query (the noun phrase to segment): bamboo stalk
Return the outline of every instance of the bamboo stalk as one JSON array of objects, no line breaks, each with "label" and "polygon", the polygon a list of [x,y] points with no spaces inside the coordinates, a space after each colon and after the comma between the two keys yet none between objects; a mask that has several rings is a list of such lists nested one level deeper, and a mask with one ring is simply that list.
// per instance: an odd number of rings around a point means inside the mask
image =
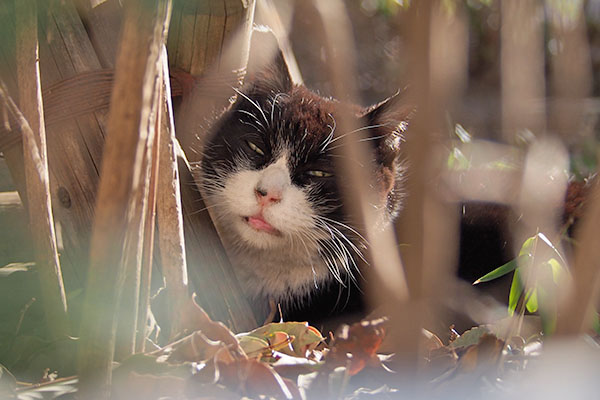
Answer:
[{"label": "bamboo stalk", "polygon": [[29,126],[23,129],[23,146],[30,226],[35,248],[35,257],[39,270],[41,287],[47,325],[54,338],[59,338],[69,334],[70,329],[67,313],[67,306],[57,249],[49,188],[48,164],[40,78],[38,51],[37,9],[35,0],[18,0],[16,6],[17,46],[16,50],[20,105],[25,119],[29,122]]},{"label": "bamboo stalk", "polygon": [[135,267],[121,264],[128,223],[131,219],[132,205],[142,177],[141,167],[143,154],[152,128],[150,114],[155,97],[152,92],[155,86],[156,77],[160,70],[159,64],[161,48],[165,41],[171,2],[167,0],[140,0],[127,2],[124,8],[124,23],[116,64],[115,84],[113,90],[107,128],[108,132],[103,157],[101,176],[97,199],[92,238],[88,282],[83,315],[79,360],[80,398],[110,398],[111,368],[114,352],[117,309],[127,268]]}]

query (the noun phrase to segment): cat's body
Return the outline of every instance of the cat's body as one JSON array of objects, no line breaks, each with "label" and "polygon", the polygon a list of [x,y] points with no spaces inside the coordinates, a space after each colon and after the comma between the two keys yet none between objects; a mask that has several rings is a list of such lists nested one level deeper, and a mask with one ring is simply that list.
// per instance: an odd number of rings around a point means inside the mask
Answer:
[{"label": "cat's body", "polygon": [[[283,303],[298,302],[335,279],[342,285],[350,281],[365,244],[355,230],[342,200],[343,182],[335,174],[335,158],[340,156],[337,150],[339,135],[365,133],[372,146],[376,180],[371,185],[381,203],[375,204],[384,223],[391,221],[401,206],[402,188],[402,167],[398,157],[401,136],[410,108],[401,107],[397,98],[366,109],[362,109],[318,96],[304,87],[293,84],[283,63],[279,62],[249,83],[239,92],[236,100],[212,126],[208,141],[203,148],[203,158],[197,179],[205,194],[217,227],[232,260],[238,278],[247,295],[254,299],[270,299]],[[336,119],[342,108],[353,112],[361,129],[356,132],[336,132]]]}]

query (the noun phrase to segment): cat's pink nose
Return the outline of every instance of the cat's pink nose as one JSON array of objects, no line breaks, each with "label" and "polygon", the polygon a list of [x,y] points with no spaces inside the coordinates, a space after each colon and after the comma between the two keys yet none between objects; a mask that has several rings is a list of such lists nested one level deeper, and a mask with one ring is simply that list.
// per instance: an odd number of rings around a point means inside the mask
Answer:
[{"label": "cat's pink nose", "polygon": [[257,197],[258,203],[263,206],[269,205],[275,203],[279,203],[281,200],[281,192],[277,190],[267,190],[260,187],[255,188],[255,193]]}]

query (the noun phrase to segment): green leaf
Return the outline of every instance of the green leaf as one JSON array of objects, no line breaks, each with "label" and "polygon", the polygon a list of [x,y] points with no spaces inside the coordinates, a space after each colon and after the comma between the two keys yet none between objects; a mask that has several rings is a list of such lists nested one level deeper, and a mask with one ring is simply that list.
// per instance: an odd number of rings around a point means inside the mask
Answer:
[{"label": "green leaf", "polygon": [[520,250],[519,255],[520,256],[528,255],[532,256],[533,251],[536,244],[537,244],[538,237],[536,234],[535,236],[528,238],[523,244]]},{"label": "green leaf", "polygon": [[249,357],[253,357],[261,353],[269,348],[269,343],[265,340],[247,334],[235,335],[239,341],[240,346]]},{"label": "green leaf", "polygon": [[514,273],[513,279],[510,290],[509,297],[508,311],[509,315],[513,316],[519,299],[524,289],[521,283],[520,276],[518,268]]},{"label": "green leaf", "polygon": [[[490,281],[501,277],[515,270],[519,265],[516,258],[499,267],[476,280],[473,284],[474,285],[481,283]],[[520,259],[524,260],[529,256],[525,256]]]},{"label": "green leaf", "polygon": [[534,313],[537,312],[538,308],[537,289],[533,289],[532,291],[529,291],[528,298],[526,304],[526,308],[530,313]]}]

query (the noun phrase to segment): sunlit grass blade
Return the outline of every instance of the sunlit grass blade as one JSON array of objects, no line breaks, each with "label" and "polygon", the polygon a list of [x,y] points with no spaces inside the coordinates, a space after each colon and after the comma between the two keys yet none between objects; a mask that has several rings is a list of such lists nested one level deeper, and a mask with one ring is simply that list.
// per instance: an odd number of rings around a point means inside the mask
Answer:
[{"label": "sunlit grass blade", "polygon": [[499,267],[478,279],[472,284],[475,285],[481,283],[490,281],[501,277],[515,270],[521,264],[527,261],[530,255],[524,254],[518,258],[514,259]]}]

